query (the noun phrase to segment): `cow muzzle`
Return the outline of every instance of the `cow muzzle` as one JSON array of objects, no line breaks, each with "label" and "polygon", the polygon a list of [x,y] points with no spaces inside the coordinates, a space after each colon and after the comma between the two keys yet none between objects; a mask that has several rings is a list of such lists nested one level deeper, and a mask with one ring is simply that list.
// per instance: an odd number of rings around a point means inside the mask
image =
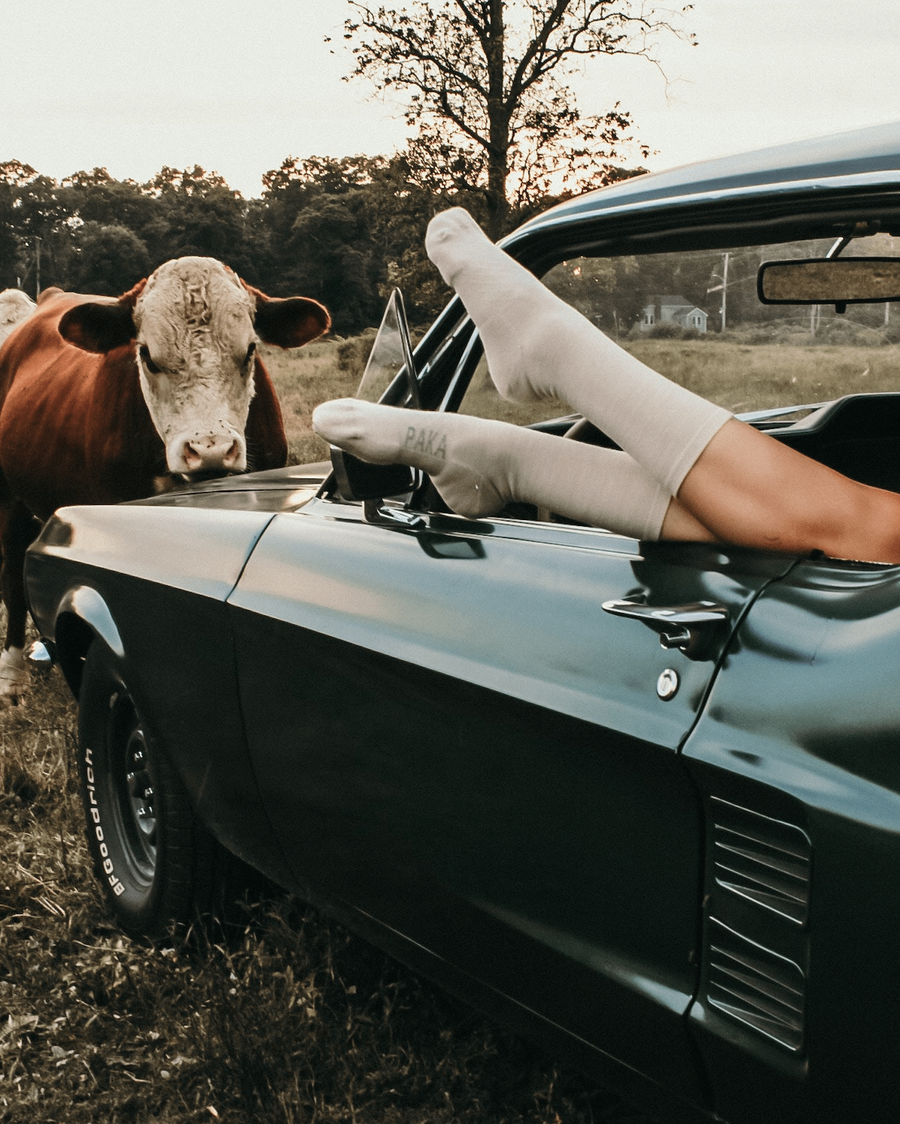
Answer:
[{"label": "cow muzzle", "polygon": [[243,438],[232,434],[213,434],[215,435],[181,437],[171,442],[166,450],[169,472],[193,478],[221,474],[227,474],[244,471],[246,467],[246,446]]}]

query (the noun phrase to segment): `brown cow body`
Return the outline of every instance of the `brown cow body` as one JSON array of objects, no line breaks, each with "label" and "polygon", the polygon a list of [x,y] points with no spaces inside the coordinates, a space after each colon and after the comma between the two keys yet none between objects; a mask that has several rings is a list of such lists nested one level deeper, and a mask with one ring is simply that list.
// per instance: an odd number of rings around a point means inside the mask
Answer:
[{"label": "brown cow body", "polygon": [[26,613],[22,575],[25,552],[39,525],[60,506],[116,502],[149,496],[176,478],[283,466],[287,460],[287,446],[281,413],[271,380],[255,350],[256,339],[284,347],[298,346],[328,330],[328,312],[307,298],[272,299],[245,285],[214,259],[177,259],[117,300],[57,292],[47,297],[0,349],[0,539],[3,551],[2,586],[9,617],[6,644],[0,662],[0,702],[18,702],[27,682],[22,662]]}]

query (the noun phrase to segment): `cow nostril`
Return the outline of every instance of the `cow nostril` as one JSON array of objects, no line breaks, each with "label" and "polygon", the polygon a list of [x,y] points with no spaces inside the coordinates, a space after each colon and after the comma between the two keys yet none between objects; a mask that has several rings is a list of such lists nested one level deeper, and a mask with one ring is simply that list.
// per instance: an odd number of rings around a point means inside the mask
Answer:
[{"label": "cow nostril", "polygon": [[185,442],[183,449],[183,455],[184,461],[188,469],[192,470],[200,467],[203,462],[203,458],[199,451],[189,442]]},{"label": "cow nostril", "polygon": [[211,437],[206,439],[196,438],[185,441],[182,446],[182,456],[185,470],[193,473],[201,470],[218,468],[231,469],[242,459],[242,445],[239,439],[220,438]]}]

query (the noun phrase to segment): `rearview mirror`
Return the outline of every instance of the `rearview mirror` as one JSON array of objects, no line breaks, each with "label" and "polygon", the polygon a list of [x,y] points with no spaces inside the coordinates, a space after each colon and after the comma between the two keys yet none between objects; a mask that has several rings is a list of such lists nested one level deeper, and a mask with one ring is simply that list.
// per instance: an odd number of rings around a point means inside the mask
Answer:
[{"label": "rearview mirror", "polygon": [[814,259],[765,262],[759,269],[757,283],[759,300],[765,304],[834,304],[840,306],[853,303],[877,303],[900,300],[900,258],[867,257],[863,258]]}]

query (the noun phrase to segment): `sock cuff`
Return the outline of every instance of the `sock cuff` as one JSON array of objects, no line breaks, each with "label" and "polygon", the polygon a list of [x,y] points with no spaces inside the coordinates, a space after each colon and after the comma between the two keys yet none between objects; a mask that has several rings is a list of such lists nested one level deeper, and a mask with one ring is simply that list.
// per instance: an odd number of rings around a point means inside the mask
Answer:
[{"label": "sock cuff", "polygon": [[[655,494],[650,496],[641,521],[636,525],[635,530],[636,537],[643,541],[656,541],[660,539],[664,521],[673,497],[671,493],[660,483]],[[639,509],[635,511],[636,515],[640,515]]]},{"label": "sock cuff", "polygon": [[733,415],[724,408],[701,400],[708,409],[697,410],[696,424],[693,430],[687,430],[687,438],[662,472],[658,474],[658,478],[671,496],[676,496],[686,476],[712,439]]}]

